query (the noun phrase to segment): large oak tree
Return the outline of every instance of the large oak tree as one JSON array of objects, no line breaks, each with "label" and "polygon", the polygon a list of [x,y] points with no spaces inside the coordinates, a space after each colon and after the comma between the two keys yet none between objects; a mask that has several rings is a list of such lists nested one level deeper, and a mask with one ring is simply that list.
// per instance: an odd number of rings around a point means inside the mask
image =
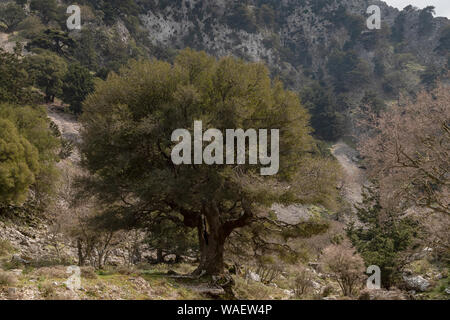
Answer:
[{"label": "large oak tree", "polygon": [[[313,202],[333,202],[330,196],[336,189],[333,178],[336,171],[322,170],[319,159],[313,155],[313,140],[310,135],[309,116],[294,93],[285,90],[279,80],[271,81],[267,68],[259,63],[249,63],[230,57],[217,60],[204,53],[186,50],[180,53],[173,64],[156,60],[132,62],[117,74],[111,74],[108,79],[97,83],[95,92],[88,97],[84,105],[82,137],[83,164],[91,173],[90,178],[85,178],[84,191],[109,205],[107,212],[120,217],[133,217],[129,220],[165,219],[197,229],[201,255],[198,273],[219,274],[224,270],[224,242],[235,229],[249,225],[259,217],[267,217],[272,203]],[[203,121],[203,129],[216,128],[223,132],[227,129],[280,129],[280,170],[276,176],[260,176],[261,165],[174,165],[171,159],[171,151],[174,146],[170,136],[175,129],[184,128],[192,132],[195,119]],[[314,169],[302,172],[304,165]]]}]

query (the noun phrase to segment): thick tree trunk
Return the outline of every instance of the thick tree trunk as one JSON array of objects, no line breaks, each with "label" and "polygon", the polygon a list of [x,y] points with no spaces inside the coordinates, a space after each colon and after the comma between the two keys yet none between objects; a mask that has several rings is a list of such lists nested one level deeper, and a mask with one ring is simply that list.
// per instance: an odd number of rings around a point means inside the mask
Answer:
[{"label": "thick tree trunk", "polygon": [[198,275],[202,274],[209,275],[215,275],[222,274],[224,270],[224,247],[226,236],[222,224],[220,223],[219,216],[213,214],[206,217],[204,215],[199,223],[198,229],[198,233],[200,248],[200,265],[194,273]]},{"label": "thick tree trunk", "polygon": [[242,206],[245,212],[240,217],[234,220],[224,221],[220,218],[227,215],[221,215],[217,204],[213,201],[204,203],[200,214],[195,213],[182,209],[179,211],[183,214],[185,226],[196,227],[198,231],[199,244],[200,248],[200,263],[198,268],[194,271],[193,275],[222,275],[224,271],[224,248],[226,240],[233,230],[243,227],[251,223],[253,215],[250,204],[242,201]]},{"label": "thick tree trunk", "polygon": [[77,239],[77,243],[78,257],[78,265],[80,266],[84,266],[85,263],[84,258],[82,247],[82,241],[81,239]]},{"label": "thick tree trunk", "polygon": [[158,248],[157,251],[157,263],[163,263],[164,261],[163,253],[162,249]]}]

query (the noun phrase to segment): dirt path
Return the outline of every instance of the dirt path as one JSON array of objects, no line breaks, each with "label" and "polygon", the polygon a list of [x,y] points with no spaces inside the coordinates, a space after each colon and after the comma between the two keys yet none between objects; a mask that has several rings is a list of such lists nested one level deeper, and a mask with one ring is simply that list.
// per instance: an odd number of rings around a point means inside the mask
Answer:
[{"label": "dirt path", "polygon": [[68,158],[74,162],[79,162],[80,158],[79,152],[77,146],[81,143],[80,130],[81,126],[76,117],[70,114],[64,112],[64,111],[60,106],[50,105],[46,107],[48,116],[58,127],[61,133],[64,138],[73,142],[75,146],[72,155]]},{"label": "dirt path", "polygon": [[58,126],[64,138],[72,141],[78,143],[80,142],[80,124],[77,120],[75,116],[65,112],[60,107],[56,106],[48,106],[48,115],[51,120]]},{"label": "dirt path", "polygon": [[357,158],[358,154],[356,150],[350,147],[343,142],[339,142],[331,148],[331,153],[335,156],[342,167],[344,172],[344,183],[343,188],[344,196],[351,204],[355,204],[362,201],[362,187],[366,182],[364,170],[360,168],[357,162],[358,160]]}]

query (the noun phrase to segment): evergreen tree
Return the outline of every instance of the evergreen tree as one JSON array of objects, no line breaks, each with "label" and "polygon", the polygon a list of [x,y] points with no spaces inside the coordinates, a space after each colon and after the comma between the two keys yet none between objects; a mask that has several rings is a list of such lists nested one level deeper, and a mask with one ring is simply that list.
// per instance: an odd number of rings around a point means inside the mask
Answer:
[{"label": "evergreen tree", "polygon": [[45,205],[48,196],[52,194],[55,179],[58,173],[55,164],[59,159],[58,154],[61,146],[60,141],[53,133],[50,128],[50,124],[45,109],[40,107],[16,106],[5,104],[0,104],[0,118],[9,121],[17,130],[18,134],[31,144],[32,148],[37,151],[38,163],[39,170],[35,172],[32,187],[38,203]]},{"label": "evergreen tree", "polygon": [[358,58],[357,52],[351,51],[346,52],[339,50],[335,50],[330,56],[327,63],[327,68],[330,74],[334,79],[333,83],[336,93],[347,92],[356,86],[360,87],[369,81],[369,69],[367,63]]},{"label": "evergreen tree", "polygon": [[428,6],[420,11],[419,18],[419,34],[422,35],[426,35],[430,33],[433,29],[433,15],[435,12],[435,7],[433,6]]},{"label": "evergreen tree", "polygon": [[169,220],[165,220],[159,221],[156,219],[152,221],[151,225],[147,226],[147,237],[146,241],[152,249],[157,249],[157,262],[160,263],[165,262],[164,258],[169,255],[175,255],[176,257],[175,261],[180,262],[182,255],[196,257],[198,253],[198,237],[194,230],[186,227],[182,224]]},{"label": "evergreen tree", "polygon": [[63,82],[64,84],[62,90],[63,92],[62,97],[65,103],[70,104],[70,109],[74,112],[78,114],[82,112],[82,103],[89,93],[93,91],[94,87],[94,83],[93,78],[88,69],[85,68],[78,64],[71,64],[68,69],[68,71],[64,77]]},{"label": "evergreen tree", "polygon": [[380,267],[381,271],[382,286],[388,288],[395,284],[404,265],[408,262],[408,258],[414,245],[414,241],[419,239],[419,227],[418,222],[408,217],[401,217],[398,210],[394,208],[385,208],[381,205],[379,192],[376,187],[366,187],[363,194],[363,201],[357,208],[357,216],[361,225],[356,226],[353,222],[349,224],[347,231],[348,236],[363,258],[367,266],[376,265]]},{"label": "evergreen tree", "polygon": [[13,3],[9,3],[5,4],[0,4],[0,23],[3,22],[7,27],[8,31],[13,31],[17,26],[20,22],[26,18],[26,14],[22,7],[17,4]]},{"label": "evergreen tree", "polygon": [[[180,214],[183,225],[197,230],[201,258],[197,273],[220,274],[224,267],[224,246],[231,233],[238,228],[249,225],[275,202],[285,203],[300,202],[320,202],[327,198],[331,176],[322,170],[317,171],[314,181],[304,182],[312,176],[298,170],[309,161],[319,166],[321,159],[309,156],[313,144],[308,123],[309,116],[294,93],[285,90],[279,81],[271,82],[268,70],[261,64],[247,63],[230,57],[217,60],[203,53],[185,50],[178,56],[173,64],[157,61],[133,62],[117,74],[111,74],[106,81],[98,82],[95,92],[85,100],[82,122],[84,128],[82,136],[83,143],[81,149],[85,159],[84,165],[94,176],[85,180],[85,194],[94,195],[105,203],[114,204],[113,209],[149,218],[156,213],[172,221]],[[191,131],[195,120],[201,120],[209,127],[224,131],[229,128],[280,128],[280,169],[277,176],[260,176],[260,165],[173,165],[170,156],[172,147],[171,136],[175,129],[185,128]]]},{"label": "evergreen tree", "polygon": [[17,49],[15,53],[9,53],[0,48],[0,102],[19,103],[26,103],[31,101],[31,94],[29,87],[31,83],[26,68],[25,64],[19,55],[20,48]]},{"label": "evergreen tree", "polygon": [[445,26],[447,27],[444,27],[441,33],[438,46],[436,47],[435,51],[439,53],[445,57],[446,56],[448,61],[447,65],[447,69],[449,69],[450,67],[450,26]]},{"label": "evergreen tree", "polygon": [[395,18],[393,27],[392,28],[391,39],[395,42],[401,43],[404,39],[404,31],[405,27],[404,26],[406,19],[406,13],[405,11],[401,11],[397,17]]},{"label": "evergreen tree", "polygon": [[61,97],[62,94],[63,78],[67,70],[67,65],[64,59],[60,57],[56,54],[49,51],[42,50],[38,50],[36,55],[29,56],[26,60],[29,72],[32,76],[37,86],[43,90],[45,94],[45,98],[46,102],[54,102],[55,97]]},{"label": "evergreen tree", "polygon": [[27,139],[20,135],[13,123],[8,120],[0,118],[0,206],[21,203],[26,200],[29,188],[34,183],[39,170],[38,152]]},{"label": "evergreen tree", "polygon": [[56,0],[32,0],[30,4],[30,9],[38,12],[45,23],[49,23],[50,21],[55,20],[58,18],[58,4]]},{"label": "evergreen tree", "polygon": [[61,56],[67,56],[71,55],[75,46],[75,41],[71,38],[69,36],[67,32],[57,30],[53,29],[46,29],[43,34],[40,34],[30,42],[26,46],[27,50],[32,50],[38,48],[52,51],[57,54]]},{"label": "evergreen tree", "polygon": [[324,88],[318,83],[314,83],[310,86],[306,87],[301,91],[300,95],[303,105],[308,109],[311,114],[311,124],[314,129],[316,134],[322,139],[329,141],[337,140],[345,133],[345,116],[339,111],[332,95],[329,91]]}]

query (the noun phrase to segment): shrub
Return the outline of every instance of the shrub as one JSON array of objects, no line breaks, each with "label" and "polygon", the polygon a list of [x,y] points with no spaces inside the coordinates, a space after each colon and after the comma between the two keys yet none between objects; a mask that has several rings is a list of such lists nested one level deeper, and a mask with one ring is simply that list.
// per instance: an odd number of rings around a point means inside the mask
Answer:
[{"label": "shrub", "polygon": [[281,265],[276,261],[274,261],[274,258],[270,256],[263,256],[259,258],[258,265],[256,271],[256,275],[257,273],[260,277],[262,283],[267,284],[271,283],[274,281],[279,277],[282,272],[282,265]]},{"label": "shrub", "polygon": [[136,270],[134,268],[126,266],[119,266],[116,270],[119,274],[124,275],[129,275],[133,274]]},{"label": "shrub", "polygon": [[331,285],[327,285],[323,290],[322,293],[322,297],[327,297],[331,295],[333,293],[334,289]]},{"label": "shrub", "polygon": [[50,282],[43,282],[39,287],[40,290],[43,296],[49,298],[47,297],[51,297],[55,292],[55,289],[52,283]]},{"label": "shrub", "polygon": [[235,293],[237,299],[243,300],[252,299],[259,300],[266,299],[270,297],[274,299],[286,299],[286,293],[282,290],[275,287],[265,285],[259,282],[249,282],[245,281],[242,277],[232,277],[235,281],[235,287],[232,289]]},{"label": "shrub", "polygon": [[28,193],[28,189],[35,181],[36,174],[39,172],[38,151],[30,143],[26,138],[22,136],[12,122],[8,120],[0,119],[0,154],[2,154],[0,161],[0,204],[21,203],[25,201]]},{"label": "shrub", "polygon": [[6,240],[0,239],[0,256],[4,256],[8,254],[13,252],[14,250],[14,248],[8,240]]},{"label": "shrub", "polygon": [[16,29],[18,30],[21,36],[28,39],[32,39],[38,36],[45,28],[38,16],[30,16],[25,19],[18,25]]},{"label": "shrub", "polygon": [[294,287],[294,293],[296,297],[300,297],[307,293],[309,293],[308,292],[312,286],[312,278],[313,278],[312,274],[308,269],[304,268],[302,268],[299,273],[297,277],[295,278]]},{"label": "shrub", "polygon": [[89,266],[87,267],[82,267],[81,270],[81,276],[86,279],[96,279],[97,277],[97,275],[95,271],[95,268]]},{"label": "shrub", "polygon": [[14,3],[10,3],[6,4],[2,4],[0,7],[0,22],[2,22],[7,26],[7,30],[10,31],[14,29],[26,16],[25,12],[24,11],[21,7]]},{"label": "shrub", "polygon": [[45,267],[35,270],[34,273],[35,274],[39,276],[43,276],[49,278],[65,278],[69,277],[69,275],[66,271],[66,267],[54,266],[56,267]]},{"label": "shrub", "polygon": [[[60,145],[59,141],[52,133],[49,127],[49,121],[45,109],[41,107],[17,106],[6,104],[0,104],[0,155],[4,152],[10,152],[12,155],[6,158],[0,156],[0,202],[21,202],[27,199],[30,187],[42,204],[52,191],[54,178],[57,174],[55,163],[59,160],[57,155]],[[15,172],[9,176],[8,172]],[[17,167],[21,169],[16,171]]]},{"label": "shrub", "polygon": [[382,286],[388,288],[396,283],[405,264],[414,252],[415,243],[420,239],[420,226],[415,220],[410,217],[401,217],[401,213],[397,209],[391,208],[387,209],[382,207],[378,188],[366,188],[363,194],[363,201],[361,205],[357,207],[357,212],[358,220],[363,225],[357,226],[350,224],[347,233],[353,244],[365,261],[366,265],[376,265],[380,267],[381,271],[381,278]]},{"label": "shrub", "polygon": [[333,278],[337,281],[345,296],[352,296],[355,292],[357,285],[360,284],[363,278],[364,268],[364,261],[354,250],[343,245],[331,245],[325,249],[322,258],[323,263],[326,269],[332,273]]},{"label": "shrub", "polygon": [[0,286],[12,286],[16,284],[17,280],[16,276],[13,274],[8,272],[2,271],[0,271]]}]

